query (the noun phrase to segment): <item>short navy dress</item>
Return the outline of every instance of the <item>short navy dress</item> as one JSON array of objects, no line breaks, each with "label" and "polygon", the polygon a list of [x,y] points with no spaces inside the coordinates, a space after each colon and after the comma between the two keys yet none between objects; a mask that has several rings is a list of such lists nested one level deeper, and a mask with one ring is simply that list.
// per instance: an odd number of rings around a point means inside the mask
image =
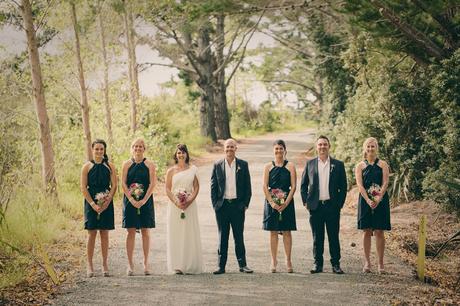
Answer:
[{"label": "short navy dress", "polygon": [[[368,205],[362,195],[359,195],[358,206],[358,229],[387,230],[391,230],[389,197],[386,191],[382,200],[374,210]],[[366,166],[362,172],[362,177],[364,188],[367,190],[374,184],[382,187],[383,179],[383,170],[378,164],[379,159],[376,159],[374,164],[369,164],[367,160],[365,160]]]},{"label": "short navy dress", "polygon": [[[110,185],[111,181],[111,171],[108,165],[104,163],[97,163],[92,159],[92,168],[88,171],[87,180],[87,188],[90,195],[94,202],[96,202],[95,197],[96,194],[101,192],[110,191],[111,187]],[[113,200],[109,205],[100,215],[98,220],[98,214],[85,199],[84,202],[84,213],[85,217],[84,228],[87,230],[114,230],[114,211]]]},{"label": "short navy dress", "polygon": [[[282,212],[281,222],[279,212],[271,207],[267,200],[265,200],[263,223],[263,229],[269,231],[292,231],[296,230],[296,222],[294,201],[294,197],[287,207]],[[286,167],[289,161],[285,160],[282,166],[278,168],[272,160],[273,167],[269,173],[269,180],[268,184],[269,190],[274,189],[282,189],[286,194],[286,198],[289,193],[291,188],[291,176],[290,172]]]},{"label": "short navy dress", "polygon": [[[123,221],[122,228],[134,228],[138,229],[143,228],[155,228],[155,220],[153,200],[153,196],[150,196],[146,203],[140,208],[140,213],[139,215],[137,209],[133,206],[124,194],[123,203]],[[150,184],[149,168],[145,164],[145,157],[140,163],[136,163],[133,158],[132,163],[128,170],[127,177],[127,183],[128,189],[132,183],[143,184],[144,195],[147,192]],[[144,196],[143,194],[138,200],[142,200]]]}]

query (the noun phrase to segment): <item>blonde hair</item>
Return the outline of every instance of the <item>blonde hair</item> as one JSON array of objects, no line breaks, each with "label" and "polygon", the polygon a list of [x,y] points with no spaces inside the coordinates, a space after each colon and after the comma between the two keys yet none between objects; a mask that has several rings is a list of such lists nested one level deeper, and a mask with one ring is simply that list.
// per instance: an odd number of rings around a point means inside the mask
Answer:
[{"label": "blonde hair", "polygon": [[133,140],[131,144],[131,149],[133,148],[136,143],[141,142],[144,148],[145,151],[147,148],[145,142],[143,138],[137,138]]},{"label": "blonde hair", "polygon": [[370,137],[366,139],[363,144],[363,158],[366,159],[367,157],[367,155],[366,150],[369,143],[374,142],[376,146],[376,153],[378,153],[379,147],[377,139],[373,137]]}]

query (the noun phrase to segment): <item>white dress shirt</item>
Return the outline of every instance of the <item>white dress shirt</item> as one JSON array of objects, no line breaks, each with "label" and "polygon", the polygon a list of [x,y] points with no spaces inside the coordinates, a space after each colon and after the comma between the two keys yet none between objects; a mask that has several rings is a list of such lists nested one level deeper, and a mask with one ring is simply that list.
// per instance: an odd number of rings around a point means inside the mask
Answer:
[{"label": "white dress shirt", "polygon": [[230,166],[226,158],[225,159],[225,165],[224,163],[225,169],[225,177],[226,175],[225,188],[224,199],[232,200],[237,198],[236,183],[236,159],[234,159]]},{"label": "white dress shirt", "polygon": [[329,189],[330,167],[330,158],[329,155],[327,159],[324,163],[318,156],[318,165],[319,187],[319,200],[322,201],[329,200],[330,198]]}]

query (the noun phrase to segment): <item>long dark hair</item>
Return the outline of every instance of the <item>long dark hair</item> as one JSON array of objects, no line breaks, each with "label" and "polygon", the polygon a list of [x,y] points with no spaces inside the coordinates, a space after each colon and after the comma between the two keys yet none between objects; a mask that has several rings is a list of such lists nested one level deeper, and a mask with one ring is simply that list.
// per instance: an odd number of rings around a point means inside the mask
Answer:
[{"label": "long dark hair", "polygon": [[111,168],[108,162],[109,160],[107,153],[107,145],[105,141],[101,139],[97,139],[93,141],[91,146],[93,149],[95,145],[98,144],[102,144],[104,148],[104,154],[103,158],[102,163],[106,165],[109,169],[111,172]]},{"label": "long dark hair", "polygon": [[176,147],[176,151],[175,149],[174,155],[173,157],[176,164],[178,163],[178,160],[176,155],[178,151],[180,151],[187,154],[185,161],[188,165],[190,160],[190,159],[188,150],[186,145],[184,144],[177,144]]}]

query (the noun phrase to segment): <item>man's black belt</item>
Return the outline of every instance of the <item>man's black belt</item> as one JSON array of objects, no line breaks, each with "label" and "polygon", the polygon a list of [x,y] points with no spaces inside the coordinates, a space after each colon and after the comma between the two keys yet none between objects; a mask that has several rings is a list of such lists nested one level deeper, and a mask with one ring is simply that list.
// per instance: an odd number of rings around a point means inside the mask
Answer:
[{"label": "man's black belt", "polygon": [[224,203],[226,203],[231,204],[236,202],[237,201],[236,197],[235,199],[224,199]]},{"label": "man's black belt", "polygon": [[331,200],[319,200],[319,204],[324,205],[328,204],[330,201]]}]

